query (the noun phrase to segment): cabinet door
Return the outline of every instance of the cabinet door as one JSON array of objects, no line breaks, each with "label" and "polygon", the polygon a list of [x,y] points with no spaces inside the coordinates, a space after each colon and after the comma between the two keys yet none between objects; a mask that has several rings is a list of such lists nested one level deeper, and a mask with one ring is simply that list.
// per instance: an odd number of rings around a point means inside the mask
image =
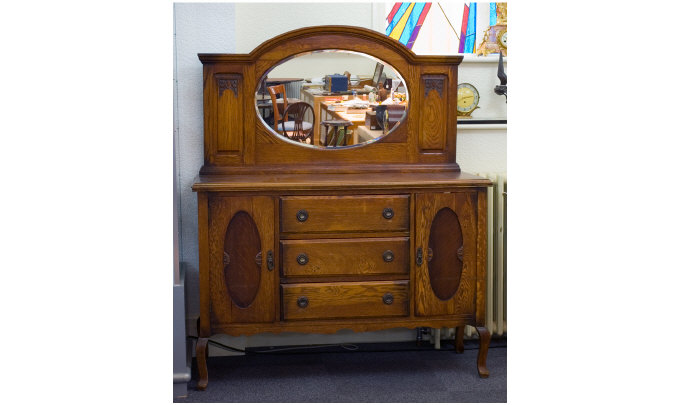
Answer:
[{"label": "cabinet door", "polygon": [[209,273],[209,289],[211,322],[213,327],[229,323],[252,322],[273,322],[275,318],[276,280],[274,268],[274,200],[270,197],[225,197],[212,195],[209,199]]},{"label": "cabinet door", "polygon": [[477,194],[473,192],[453,192],[449,193],[416,194],[416,244],[415,291],[416,315],[422,316],[443,315],[473,315],[475,311],[477,232]]}]

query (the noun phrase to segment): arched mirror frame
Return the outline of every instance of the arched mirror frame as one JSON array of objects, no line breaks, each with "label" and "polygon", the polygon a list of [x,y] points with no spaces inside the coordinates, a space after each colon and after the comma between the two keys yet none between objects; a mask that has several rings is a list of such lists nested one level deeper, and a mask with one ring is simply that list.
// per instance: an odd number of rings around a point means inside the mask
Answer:
[{"label": "arched mirror frame", "polygon": [[[262,77],[257,80],[257,86],[256,97],[262,86],[262,81],[275,69],[294,59],[314,54],[314,52],[322,52],[347,53],[356,56],[361,56],[371,60],[374,63],[380,63],[385,67],[393,70],[400,82],[400,86],[403,84],[407,99],[405,107],[404,116],[394,128],[390,129],[388,133],[368,141],[351,145],[328,148],[318,145],[313,145],[299,142],[289,139],[282,135],[278,135],[279,138],[286,142],[300,147],[317,148],[337,151],[342,149],[363,147],[367,145],[378,141],[396,130],[406,121],[409,111],[410,94],[408,84],[401,73],[386,62],[372,55],[343,49],[326,49],[299,53],[288,57],[284,59],[264,73]],[[276,131],[265,123],[262,115],[258,112],[257,116],[262,125],[276,135]],[[321,134],[314,134],[315,139],[320,139]],[[253,105],[257,108],[256,100]]]},{"label": "arched mirror frame", "polygon": [[[287,169],[302,172],[342,172],[381,170],[415,171],[420,170],[460,170],[455,162],[456,144],[456,119],[457,67],[462,60],[462,56],[428,56],[416,55],[400,43],[378,32],[363,28],[344,26],[319,26],[295,30],[278,36],[262,44],[248,54],[198,54],[204,66],[204,123],[205,161],[200,174],[210,174]],[[278,64],[296,54],[326,49],[338,49],[366,54],[386,62],[399,72],[409,89],[409,112],[397,128],[375,142],[360,147],[337,150],[300,147],[283,140],[273,133],[261,122],[251,100],[261,77]]]}]

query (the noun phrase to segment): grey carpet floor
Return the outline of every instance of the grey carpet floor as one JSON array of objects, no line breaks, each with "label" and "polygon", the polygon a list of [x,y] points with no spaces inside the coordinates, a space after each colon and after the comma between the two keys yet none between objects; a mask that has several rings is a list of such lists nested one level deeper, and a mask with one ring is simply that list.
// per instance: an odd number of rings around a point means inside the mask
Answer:
[{"label": "grey carpet floor", "polygon": [[393,402],[507,402],[507,372],[506,347],[490,347],[486,363],[491,375],[486,379],[478,378],[476,366],[477,346],[466,342],[465,353],[458,354],[451,350],[451,345],[443,345],[443,350],[404,350],[373,352],[369,351],[291,354],[249,354],[245,356],[213,357],[208,359],[209,383],[206,391],[197,391],[196,386],[197,371],[194,364],[186,398],[176,398],[175,402]]}]

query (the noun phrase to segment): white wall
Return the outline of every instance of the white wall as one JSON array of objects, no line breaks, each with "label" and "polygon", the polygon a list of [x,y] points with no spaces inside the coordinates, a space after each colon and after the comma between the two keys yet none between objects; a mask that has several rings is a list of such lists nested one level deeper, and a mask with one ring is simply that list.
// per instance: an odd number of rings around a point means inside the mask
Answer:
[{"label": "white wall", "polygon": [[323,25],[352,25],[369,28],[373,26],[373,8],[371,3],[339,3],[330,2],[326,3],[236,3],[236,53],[247,53],[272,37],[282,34],[291,30],[308,26]]},{"label": "white wall", "polygon": [[[196,53],[247,53],[269,38],[301,27],[317,25],[355,25],[384,32],[387,3],[235,3],[176,3],[175,8],[175,89],[176,97],[175,132],[177,148],[177,166],[180,200],[181,260],[186,269],[187,303],[188,319],[197,317],[199,312],[198,270],[197,202],[191,186],[203,162],[202,67]],[[505,158],[506,138],[504,130],[459,131],[458,160],[464,171],[505,171]],[[337,342],[379,341],[395,341],[413,339],[414,331],[406,329],[395,329],[386,331],[355,333],[345,330],[333,335],[295,334],[264,334],[247,337],[221,337],[225,343],[236,347]],[[460,72],[461,79],[476,69],[494,70],[495,64],[464,63]],[[496,103],[485,89],[481,99],[488,107],[478,112],[493,112],[504,106]],[[219,352],[211,349],[211,353]]]},{"label": "white wall", "polygon": [[[505,127],[498,125],[493,129],[488,126],[478,126],[474,127],[459,125],[457,140],[457,161],[463,171],[474,173],[499,173],[506,172],[507,162],[506,154],[507,148],[507,131]],[[497,79],[498,61],[498,56],[477,57],[465,54],[463,62],[459,68],[459,83],[467,82],[472,84],[476,87],[480,94],[479,108],[472,113],[473,118],[505,119],[507,115],[506,97],[495,94],[493,88],[501,82]],[[507,58],[504,58],[504,71],[510,76],[507,69]]]},{"label": "white wall", "polygon": [[348,70],[352,75],[372,77],[377,61],[359,54],[344,52],[321,52],[302,55],[291,59],[277,66],[269,73],[269,77],[296,77],[308,79],[322,77],[327,74],[342,74]]}]

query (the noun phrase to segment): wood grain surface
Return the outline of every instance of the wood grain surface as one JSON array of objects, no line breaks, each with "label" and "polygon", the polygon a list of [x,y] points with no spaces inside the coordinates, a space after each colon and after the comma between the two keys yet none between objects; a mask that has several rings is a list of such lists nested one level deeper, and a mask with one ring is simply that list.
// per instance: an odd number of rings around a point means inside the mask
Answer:
[{"label": "wood grain surface", "polygon": [[248,336],[261,333],[280,333],[285,332],[308,333],[321,333],[325,334],[334,333],[340,330],[349,330],[357,332],[375,331],[396,328],[408,328],[413,329],[417,327],[445,328],[469,325],[473,323],[472,315],[455,315],[424,317],[409,316],[376,317],[351,319],[347,318],[329,319],[318,319],[287,321],[254,324],[250,323],[236,323],[214,324],[213,328],[214,332],[236,336],[244,335]]},{"label": "wood grain surface", "polygon": [[[478,326],[481,343],[477,364],[480,377],[489,376],[485,365],[490,333],[483,327],[486,295],[486,202],[489,179],[462,172],[456,161],[456,113],[458,68],[463,56],[417,56],[399,42],[371,29],[343,26],[300,28],[273,38],[246,54],[198,54],[203,66],[204,162],[192,188],[198,195],[198,223],[200,304],[199,338],[196,349],[200,390],[207,386],[207,337],[222,333],[235,336],[285,332],[332,333],[345,329],[360,332],[394,328],[457,327],[455,350],[461,351],[464,325]],[[392,132],[373,143],[343,148],[324,149],[301,146],[281,139],[260,119],[254,100],[259,81],[274,67],[295,54],[324,49],[339,49],[364,53],[388,63],[404,78],[410,94],[408,114]],[[423,249],[424,263],[416,265],[416,252]],[[271,262],[268,266],[267,253],[271,250]],[[440,211],[445,218],[436,219]]]},{"label": "wood grain surface", "polygon": [[[352,275],[379,275],[396,274],[405,275],[409,274],[409,237],[400,238],[364,238],[342,239],[292,240],[281,240],[281,247],[282,256],[281,263],[283,276],[288,277],[304,276],[309,277]],[[302,254],[306,259],[297,261]]]},{"label": "wood grain surface", "polygon": [[[390,196],[351,196],[285,197],[281,198],[281,232],[306,232],[310,233],[321,232],[383,231],[397,231],[408,230],[409,222],[409,195],[392,195]],[[308,218],[304,221],[298,220],[297,215],[301,210],[307,211]],[[382,213],[387,209],[392,210],[392,218],[386,218]]]},{"label": "wood grain surface", "polygon": [[460,276],[460,283],[453,297],[447,300],[443,300],[437,297],[432,287],[433,281],[430,276],[428,260],[423,260],[422,265],[415,267],[415,294],[416,314],[420,316],[452,314],[475,314],[475,308],[476,279],[477,241],[476,235],[477,229],[477,193],[463,193],[453,192],[446,194],[416,194],[416,246],[422,248],[426,257],[432,222],[436,214],[443,208],[448,208],[457,214],[463,238],[463,264]]},{"label": "wood grain surface", "polygon": [[[281,285],[282,293],[283,320],[380,317],[389,316],[408,316],[408,281],[367,282],[285,284]],[[305,308],[298,306],[298,300],[303,296],[308,300],[308,304]],[[390,304],[383,303],[383,297],[387,294],[391,294],[394,301]]]},{"label": "wood grain surface", "polygon": [[[316,168],[330,164],[347,163],[431,163],[445,165],[455,161],[456,116],[447,112],[456,110],[457,67],[462,60],[462,56],[426,56],[416,55],[398,42],[370,29],[344,26],[305,27],[286,33],[268,41],[247,54],[198,54],[204,69],[204,132],[205,160],[201,173],[222,172],[225,167],[282,164],[295,165],[310,173],[316,172]],[[289,57],[300,53],[340,47],[345,50],[363,53],[381,60],[396,69],[403,78],[411,95],[408,114],[394,130],[376,142],[334,150],[303,147],[284,141],[260,119],[254,100],[259,83],[267,72]],[[443,89],[428,93],[425,109],[421,105],[424,96],[421,89],[431,78],[443,78]],[[420,128],[425,128],[425,137],[421,139]]]},{"label": "wood grain surface", "polygon": [[[209,249],[210,277],[209,291],[210,313],[206,314],[212,322],[259,322],[275,320],[275,303],[277,289],[275,283],[275,272],[267,269],[266,261],[264,256],[259,268],[260,282],[254,297],[248,306],[243,307],[236,302],[229,292],[230,288],[226,284],[224,260],[225,241],[228,225],[239,212],[245,212],[251,217],[258,231],[263,255],[269,250],[274,250],[274,200],[270,197],[233,197],[229,198],[213,196],[209,200]],[[255,261],[254,254],[252,259],[243,257],[241,261]],[[237,275],[234,280],[241,280],[243,276]],[[238,233],[233,233],[234,238],[239,238]],[[248,249],[251,254],[254,250]]]},{"label": "wood grain surface", "polygon": [[[459,188],[468,187],[491,186],[491,181],[485,178],[462,172],[448,171],[436,171],[436,167],[422,166],[425,171],[411,172],[400,171],[396,166],[393,171],[375,172],[376,167],[368,168],[363,172],[348,172],[336,166],[335,173],[326,173],[319,167],[320,173],[313,174],[295,173],[295,167],[292,173],[281,167],[272,169],[278,169],[279,173],[272,173],[268,170],[256,173],[236,171],[233,175],[211,175],[199,176],[193,186],[193,191],[234,192],[282,192],[293,193],[297,192],[306,193],[314,192],[326,194],[342,191],[343,194],[359,193],[366,191],[388,193],[392,190],[433,190],[450,191],[451,187]],[[391,167],[381,166],[385,171]],[[353,171],[358,168],[353,166]]]},{"label": "wood grain surface", "polygon": [[[422,119],[420,120],[419,143],[420,150],[431,152],[445,150],[446,146],[447,109],[448,105],[447,94],[448,96],[448,77],[445,75],[422,75],[421,80],[420,93],[423,98],[422,109]],[[433,88],[438,86],[442,88]],[[434,86],[430,84],[434,82]]]}]

